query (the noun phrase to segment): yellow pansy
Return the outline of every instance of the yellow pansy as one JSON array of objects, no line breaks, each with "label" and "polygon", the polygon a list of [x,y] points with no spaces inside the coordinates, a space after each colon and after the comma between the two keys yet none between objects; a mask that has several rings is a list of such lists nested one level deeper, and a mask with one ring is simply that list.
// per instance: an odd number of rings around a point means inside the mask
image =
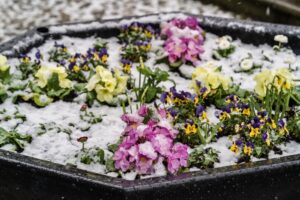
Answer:
[{"label": "yellow pansy", "polygon": [[72,87],[72,82],[66,77],[68,76],[64,67],[50,67],[42,66],[37,72],[35,75],[38,79],[37,85],[42,88],[44,88],[47,84],[49,79],[53,74],[57,74],[58,76],[59,82],[59,86],[62,88],[68,88]]},{"label": "yellow pansy", "polygon": [[0,71],[4,72],[5,71],[9,68],[9,65],[7,63],[7,58],[4,56],[0,54]]},{"label": "yellow pansy", "polygon": [[209,91],[218,89],[221,85],[225,91],[226,90],[228,89],[231,82],[230,78],[225,76],[218,71],[217,67],[212,67],[214,66],[208,67],[210,68],[206,67],[201,66],[201,67],[196,68],[192,74],[192,88],[196,91],[194,92],[198,93],[200,88],[198,87],[197,82],[198,81],[200,81],[208,90]]},{"label": "yellow pansy", "polygon": [[282,89],[282,88],[286,89],[290,89],[293,85],[292,76],[290,72],[287,68],[281,68],[275,71],[272,71],[268,69],[263,70],[263,71],[255,76],[254,79],[256,81],[255,92],[262,98],[266,96],[266,91],[270,84],[274,83],[274,84],[278,89]]},{"label": "yellow pansy", "polygon": [[230,148],[231,151],[237,154],[239,151],[239,147],[235,144],[237,143],[233,143],[231,147]]},{"label": "yellow pansy", "polygon": [[249,156],[252,154],[253,150],[252,148],[246,145],[245,145],[243,149],[244,154],[248,155]]}]

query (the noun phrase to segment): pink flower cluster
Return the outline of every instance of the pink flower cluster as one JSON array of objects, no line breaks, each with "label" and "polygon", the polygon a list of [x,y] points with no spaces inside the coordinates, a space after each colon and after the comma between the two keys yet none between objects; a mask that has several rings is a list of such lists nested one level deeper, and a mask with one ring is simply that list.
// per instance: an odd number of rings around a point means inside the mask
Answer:
[{"label": "pink flower cluster", "polygon": [[203,29],[199,26],[196,18],[192,17],[188,17],[184,20],[180,19],[174,19],[169,22],[162,27],[161,34],[167,38],[164,44],[164,49],[166,50],[170,64],[181,61],[184,62],[188,61],[196,65],[196,61],[198,61],[200,56],[204,51],[203,46],[204,40],[203,33]]},{"label": "pink flower cluster", "polygon": [[127,125],[123,133],[122,142],[119,146],[113,157],[115,164],[115,168],[124,172],[134,170],[139,174],[151,174],[155,172],[154,165],[159,162],[166,163],[168,172],[174,174],[182,167],[187,167],[188,163],[188,151],[187,153],[188,146],[180,143],[175,143],[175,139],[178,131],[173,128],[170,123],[165,117],[162,112],[155,113],[158,116],[149,118],[149,116],[155,112],[144,105],[137,111],[139,112],[132,114],[124,114],[121,118]]}]

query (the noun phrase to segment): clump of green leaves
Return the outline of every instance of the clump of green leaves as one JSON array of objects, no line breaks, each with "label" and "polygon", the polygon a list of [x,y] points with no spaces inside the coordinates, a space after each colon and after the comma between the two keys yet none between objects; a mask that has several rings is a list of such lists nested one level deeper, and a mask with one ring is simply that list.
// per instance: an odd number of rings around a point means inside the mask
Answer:
[{"label": "clump of green leaves", "polygon": [[198,145],[200,146],[196,146],[192,151],[189,156],[189,165],[192,167],[197,167],[202,169],[209,168],[213,168],[215,162],[219,162],[218,153],[218,151],[210,147],[208,148],[204,148],[203,145]]},{"label": "clump of green leaves", "polygon": [[105,153],[103,149],[99,148],[91,148],[89,149],[84,149],[84,151],[81,151],[78,156],[80,158],[80,162],[88,165],[94,163],[105,164]]},{"label": "clump of green leaves", "polygon": [[26,144],[31,143],[32,139],[33,138],[29,135],[24,135],[19,133],[15,131],[8,131],[0,127],[0,147],[4,146],[5,145],[10,144],[15,146],[15,150],[18,152],[22,152],[23,151]]},{"label": "clump of green leaves", "polygon": [[65,60],[69,59],[71,56],[71,55],[68,50],[66,46],[62,44],[57,44],[59,43],[55,42],[54,47],[53,49],[49,51],[49,61],[53,61],[58,63],[62,63],[66,61]]},{"label": "clump of green leaves", "polygon": [[90,124],[94,124],[102,122],[102,115],[98,115],[96,116],[93,112],[89,111],[88,110],[87,106],[85,105],[83,105],[80,110],[80,118],[81,120]]},{"label": "clump of green leaves", "polygon": [[[137,100],[138,101],[142,103],[148,103],[152,102],[156,99],[158,95],[162,93],[164,89],[163,87],[159,86],[160,83],[168,81],[173,81],[169,79],[169,75],[168,72],[158,69],[160,68],[155,68],[155,70],[153,70],[148,67],[144,66],[144,65],[141,61],[141,65],[137,68],[139,72],[138,87],[136,87],[132,90],[135,92]],[[143,80],[142,78],[143,75]]]}]

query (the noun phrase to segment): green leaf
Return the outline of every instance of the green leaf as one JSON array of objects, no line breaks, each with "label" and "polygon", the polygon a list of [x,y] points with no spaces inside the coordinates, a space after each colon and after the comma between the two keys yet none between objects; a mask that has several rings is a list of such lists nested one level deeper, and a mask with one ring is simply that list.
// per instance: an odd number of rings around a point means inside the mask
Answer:
[{"label": "green leaf", "polygon": [[148,89],[145,96],[145,102],[148,103],[152,102],[155,98],[157,94],[158,88],[154,87],[148,87]]},{"label": "green leaf", "polygon": [[85,88],[86,84],[87,83],[78,83],[74,85],[74,88],[76,92],[83,92]]},{"label": "green leaf", "polygon": [[8,84],[10,81],[12,76],[10,74],[10,68],[8,68],[8,69],[4,71],[0,71],[0,79],[3,84]]},{"label": "green leaf", "polygon": [[109,172],[113,172],[116,171],[114,164],[114,161],[112,157],[111,157],[107,159],[105,164],[106,168]]},{"label": "green leaf", "polygon": [[58,74],[55,73],[54,72],[48,80],[48,83],[47,84],[48,90],[55,90],[53,91],[61,89],[59,85],[59,79]]},{"label": "green leaf", "polygon": [[105,164],[105,159],[104,161],[105,153],[103,149],[99,149],[97,152],[97,156],[99,159],[100,164]]},{"label": "green leaf", "polygon": [[9,132],[4,129],[0,127],[0,147],[1,147],[7,144],[11,144],[15,146],[17,152],[20,152],[24,150],[24,147],[26,143],[31,143],[32,139],[33,138],[29,135],[22,135],[14,131],[10,132]]}]

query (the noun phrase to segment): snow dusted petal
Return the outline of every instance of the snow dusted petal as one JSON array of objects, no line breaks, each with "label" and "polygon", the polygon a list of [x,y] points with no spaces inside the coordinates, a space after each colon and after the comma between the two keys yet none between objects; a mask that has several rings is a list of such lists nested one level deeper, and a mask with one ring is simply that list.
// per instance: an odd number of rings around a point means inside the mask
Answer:
[{"label": "snow dusted petal", "polygon": [[146,156],[148,158],[153,159],[153,160],[157,158],[157,154],[154,149],[152,144],[150,143],[152,142],[147,141],[146,142],[138,145],[138,150],[140,155]]}]

